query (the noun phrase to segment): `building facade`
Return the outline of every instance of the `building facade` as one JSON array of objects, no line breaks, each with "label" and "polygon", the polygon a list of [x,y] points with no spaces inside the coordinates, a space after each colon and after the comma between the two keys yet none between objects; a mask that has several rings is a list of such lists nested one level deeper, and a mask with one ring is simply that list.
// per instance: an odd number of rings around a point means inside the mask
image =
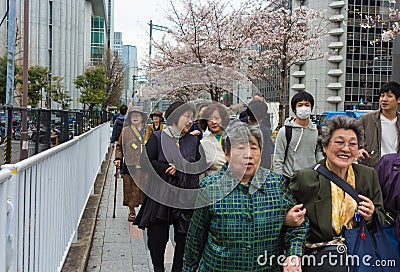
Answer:
[{"label": "building facade", "polygon": [[[325,58],[300,63],[291,67],[288,83],[288,100],[299,91],[304,90],[312,94],[315,100],[314,113],[320,114],[324,111],[336,111],[356,109],[379,109],[379,89],[383,83],[392,80],[393,42],[372,42],[379,38],[384,29],[381,25],[371,28],[362,28],[360,24],[365,15],[378,15],[386,19],[389,11],[389,1],[383,0],[312,0],[306,1],[292,0],[292,6],[308,5],[308,7],[326,11],[325,17],[329,19],[329,27],[328,36],[324,38],[323,52],[329,52]],[[264,94],[267,101],[279,101],[279,90],[275,86],[280,86],[279,71],[277,71],[271,83],[255,80],[254,84],[258,87],[252,92],[260,91]],[[399,54],[393,54],[399,58]],[[286,112],[290,114],[288,107]]]},{"label": "building facade", "polygon": [[[80,94],[73,84],[74,79],[79,75],[83,74],[84,68],[90,66],[97,49],[106,46],[106,35],[107,13],[105,0],[88,0],[84,1],[66,0],[30,0],[29,29],[29,66],[39,65],[44,67],[48,67],[52,76],[60,76],[64,78],[63,84],[73,99],[70,106],[71,109],[78,109],[83,107],[77,100]],[[17,46],[15,59],[18,65],[22,65],[23,23],[23,12],[24,0],[17,0]],[[0,43],[0,54],[3,55],[7,53],[7,28],[5,23],[0,27],[0,41],[5,41]],[[5,14],[7,7],[7,1],[0,1],[0,14]],[[92,25],[99,26],[95,31],[92,31]],[[51,108],[58,108],[58,105],[53,103]],[[99,39],[94,41],[96,34]],[[104,33],[99,34],[102,28]],[[105,43],[100,46],[101,40]]]},{"label": "building facade", "polygon": [[[334,52],[321,59],[295,65],[290,72],[290,97],[300,90],[305,90],[311,93],[315,99],[314,111],[319,114],[325,111],[334,111],[358,109],[379,109],[379,90],[382,84],[391,80],[392,68],[392,42],[373,42],[378,39],[383,31],[382,24],[372,28],[363,28],[360,24],[365,15],[377,15],[387,19],[389,8],[389,1],[381,0],[349,0],[345,1],[335,0],[312,0],[307,2],[308,7],[319,9],[326,9],[326,15],[330,22],[328,35],[325,39],[325,51],[333,50]],[[300,1],[294,0],[293,2],[299,5]]]},{"label": "building facade", "polygon": [[111,48],[111,50],[114,43],[114,0],[107,0],[108,4],[107,11],[107,23],[108,21],[107,28],[107,39],[108,37],[107,44],[107,48]]},{"label": "building facade", "polygon": [[123,47],[122,33],[120,32],[114,32],[113,49],[116,52],[118,52],[118,54],[121,58],[122,56],[122,45]]},{"label": "building facade", "polygon": [[137,105],[139,95],[135,96],[135,92],[137,89],[137,83],[138,69],[137,50],[136,46],[128,45],[122,45],[122,61],[125,66],[125,78],[124,91],[122,92],[121,101],[122,102],[128,105],[135,101]]}]

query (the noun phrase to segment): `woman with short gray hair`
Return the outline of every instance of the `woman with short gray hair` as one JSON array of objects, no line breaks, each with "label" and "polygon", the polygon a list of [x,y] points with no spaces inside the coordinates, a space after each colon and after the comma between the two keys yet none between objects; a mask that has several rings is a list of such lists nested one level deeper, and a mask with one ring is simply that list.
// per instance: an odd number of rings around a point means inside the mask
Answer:
[{"label": "woman with short gray hair", "polygon": [[231,150],[231,146],[237,144],[242,143],[248,143],[251,136],[254,136],[257,140],[258,144],[261,150],[263,146],[263,141],[261,131],[259,127],[253,126],[249,126],[242,122],[237,121],[230,126],[226,133],[223,134],[222,139],[222,148],[225,154],[227,153],[229,154]]},{"label": "woman with short gray hair", "polygon": [[352,118],[347,118],[344,116],[338,116],[334,118],[329,119],[331,120],[325,124],[321,129],[320,141],[322,146],[326,146],[328,145],[334,131],[340,129],[349,130],[353,130],[356,135],[357,141],[360,145],[363,140],[362,138],[363,132],[362,126],[358,123],[354,121],[356,120]]},{"label": "woman with short gray hair", "polygon": [[[297,227],[283,227],[286,212],[296,204],[293,197],[286,187],[282,175],[278,175],[265,168],[259,167],[261,158],[262,136],[259,128],[238,121],[226,129],[222,139],[222,144],[227,164],[223,166],[221,170],[204,178],[200,182],[200,187],[206,191],[210,188],[216,188],[220,189],[227,184],[232,184],[231,190],[224,196],[209,205],[195,210],[189,228],[185,248],[183,271],[267,271],[280,272],[299,271],[299,259],[302,255],[308,227],[308,221]],[[266,258],[283,254],[280,250],[283,240],[287,249],[284,264]],[[210,194],[221,191],[212,189]],[[280,233],[284,237],[281,241]]]}]

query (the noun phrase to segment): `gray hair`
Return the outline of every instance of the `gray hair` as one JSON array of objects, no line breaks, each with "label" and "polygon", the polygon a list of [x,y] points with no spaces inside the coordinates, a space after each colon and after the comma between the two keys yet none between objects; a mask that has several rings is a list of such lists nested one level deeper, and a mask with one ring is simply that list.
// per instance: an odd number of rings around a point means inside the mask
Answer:
[{"label": "gray hair", "polygon": [[259,126],[250,126],[247,124],[239,121],[235,122],[226,129],[222,136],[222,148],[225,154],[229,154],[233,145],[240,143],[247,143],[250,141],[250,137],[253,136],[257,139],[260,149],[262,149],[263,145],[263,141],[262,134],[261,130]]},{"label": "gray hair", "polygon": [[346,116],[335,116],[331,118],[330,118],[321,129],[321,133],[320,140],[322,146],[325,147],[328,145],[333,133],[337,130],[340,129],[348,130],[352,130],[355,132],[359,145],[362,143],[363,139],[363,131],[362,126],[358,123],[356,119]]}]

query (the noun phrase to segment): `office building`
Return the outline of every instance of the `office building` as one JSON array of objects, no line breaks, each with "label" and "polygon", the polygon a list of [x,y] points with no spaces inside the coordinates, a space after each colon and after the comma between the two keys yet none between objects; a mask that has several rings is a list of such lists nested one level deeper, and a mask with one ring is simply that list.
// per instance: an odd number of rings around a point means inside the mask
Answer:
[{"label": "office building", "polygon": [[384,28],[380,25],[372,28],[361,28],[360,23],[365,15],[379,15],[384,18],[388,15],[389,1],[378,0],[374,1],[358,0],[339,1],[325,0],[314,0],[307,2],[308,7],[319,9],[326,9],[330,23],[328,36],[325,40],[326,50],[335,50],[335,52],[322,59],[307,62],[296,66],[291,70],[290,87],[290,97],[297,91],[306,90],[313,94],[316,101],[315,110],[319,114],[325,111],[332,111],[358,109],[379,109],[379,90],[382,84],[391,79],[392,65],[392,42],[372,42],[379,37]]},{"label": "office building", "polygon": [[[60,76],[64,78],[63,84],[70,94],[73,100],[69,108],[83,108],[77,99],[81,93],[76,89],[73,83],[76,76],[83,74],[85,67],[91,66],[93,61],[97,61],[102,55],[102,51],[107,45],[106,29],[107,27],[107,13],[105,0],[88,0],[84,1],[66,0],[30,0],[29,27],[29,66],[38,65],[49,68],[52,76]],[[23,12],[24,0],[17,0],[17,54],[15,58],[18,65],[22,65],[23,23]],[[0,28],[0,40],[5,42],[0,43],[0,54],[3,55],[7,53],[7,28],[5,22]],[[5,14],[7,7],[7,1],[0,1],[0,14]],[[58,108],[58,104],[52,103],[52,108]]]},{"label": "office building", "polygon": [[127,104],[131,103],[132,101],[137,103],[139,96],[135,96],[135,92],[137,89],[137,83],[138,69],[137,50],[136,46],[128,45],[122,45],[122,61],[125,66],[125,80],[124,89],[122,93],[121,101]]},{"label": "office building", "polygon": [[113,49],[116,52],[118,52],[118,54],[121,58],[122,56],[122,45],[123,47],[122,33],[120,32],[114,32]]},{"label": "office building", "polygon": [[[378,24],[372,28],[362,28],[360,24],[365,15],[377,15],[387,19],[389,8],[389,1],[379,0],[349,0],[345,1],[337,0],[316,0],[304,1],[292,0],[292,6],[308,5],[308,7],[326,11],[325,17],[330,21],[328,35],[324,39],[323,52],[332,52],[324,58],[300,63],[291,67],[288,90],[288,102],[295,93],[301,90],[309,91],[315,98],[314,111],[319,114],[325,111],[336,111],[356,109],[379,109],[379,90],[382,84],[391,80],[392,68],[392,54],[393,42],[372,42],[378,39],[385,28]],[[279,75],[272,80],[275,84],[257,81],[254,82],[259,91],[263,92],[267,101],[279,101],[279,90],[273,86],[279,86]]]},{"label": "office building", "polygon": [[108,21],[107,28],[107,39],[108,37],[107,44],[107,48],[111,48],[112,49],[114,42],[114,0],[106,0],[108,1],[107,14],[107,23]]}]

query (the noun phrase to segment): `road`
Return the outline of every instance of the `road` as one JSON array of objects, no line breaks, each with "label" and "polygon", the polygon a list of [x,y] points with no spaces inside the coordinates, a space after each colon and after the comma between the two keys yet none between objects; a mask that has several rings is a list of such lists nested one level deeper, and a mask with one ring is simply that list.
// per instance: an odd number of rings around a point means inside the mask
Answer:
[{"label": "road", "polygon": [[[20,161],[20,141],[18,140],[12,140],[12,154],[11,163],[16,163]],[[34,155],[35,147],[35,142],[31,141],[29,141],[28,154],[28,156],[30,156]],[[0,145],[0,149],[2,152],[3,155],[5,146],[4,143]],[[4,163],[4,158],[5,157],[1,156],[0,165],[3,165]]]}]

